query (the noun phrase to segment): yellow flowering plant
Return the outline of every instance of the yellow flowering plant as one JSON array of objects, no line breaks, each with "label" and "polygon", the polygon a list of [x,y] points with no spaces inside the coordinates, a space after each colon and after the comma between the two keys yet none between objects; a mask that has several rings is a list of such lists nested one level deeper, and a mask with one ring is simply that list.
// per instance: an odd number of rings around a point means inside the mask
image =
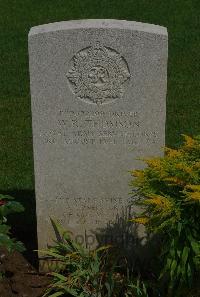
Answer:
[{"label": "yellow flowering plant", "polygon": [[151,159],[142,159],[147,165],[145,169],[131,171],[132,178],[131,185],[133,192],[133,204],[137,203],[142,206],[143,211],[139,216],[132,219],[131,221],[137,223],[145,225],[147,232],[154,233],[161,233],[164,237],[165,247],[162,251],[165,265],[161,275],[169,278],[169,288],[182,287],[184,283],[191,284],[194,275],[199,269],[200,241],[200,136],[194,137],[183,135],[184,139],[183,145],[179,149],[165,148],[165,156]]}]

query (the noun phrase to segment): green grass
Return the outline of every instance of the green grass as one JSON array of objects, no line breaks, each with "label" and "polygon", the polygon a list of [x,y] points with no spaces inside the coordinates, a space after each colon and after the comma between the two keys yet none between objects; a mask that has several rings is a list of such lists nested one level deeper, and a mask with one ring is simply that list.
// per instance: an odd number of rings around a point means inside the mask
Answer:
[{"label": "green grass", "polygon": [[67,0],[0,0],[0,118],[0,190],[23,189],[34,189],[33,168],[31,122],[28,64],[27,37],[30,27],[41,24],[58,21],[74,19],[95,18],[111,18],[132,20],[162,25],[168,27],[169,37],[168,95],[167,100],[167,114],[166,137],[167,145],[177,146],[180,142],[180,134],[183,133],[191,135],[200,134],[200,85],[199,81],[200,47],[200,0],[170,0],[166,1],[150,0]]}]

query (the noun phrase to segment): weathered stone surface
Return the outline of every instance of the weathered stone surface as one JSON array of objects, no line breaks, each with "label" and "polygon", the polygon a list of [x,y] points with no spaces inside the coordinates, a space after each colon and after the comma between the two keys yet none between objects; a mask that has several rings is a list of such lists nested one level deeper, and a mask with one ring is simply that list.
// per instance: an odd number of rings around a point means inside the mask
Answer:
[{"label": "weathered stone surface", "polygon": [[165,110],[167,75],[167,32],[165,28],[153,25],[127,21],[109,20],[85,20],[63,22],[38,26],[31,29],[29,35],[30,78],[31,88],[34,155],[39,249],[44,248],[51,240],[54,234],[49,217],[57,218],[65,228],[74,232],[77,241],[82,242],[91,247],[95,245],[95,235],[115,233],[116,237],[128,217],[129,184],[130,176],[128,170],[143,167],[142,162],[135,159],[142,156],[160,155],[165,142]]}]

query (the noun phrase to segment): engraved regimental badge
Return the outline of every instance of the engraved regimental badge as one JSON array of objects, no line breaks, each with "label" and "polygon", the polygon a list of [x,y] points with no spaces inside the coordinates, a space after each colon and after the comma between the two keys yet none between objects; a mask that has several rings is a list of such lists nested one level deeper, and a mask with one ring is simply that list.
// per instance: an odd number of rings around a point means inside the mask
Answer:
[{"label": "engraved regimental badge", "polygon": [[68,72],[67,76],[71,90],[78,98],[88,103],[99,104],[103,104],[108,103],[121,98],[124,92],[124,88],[125,82],[129,80],[130,76],[128,65],[124,58],[115,50],[104,46],[98,42],[93,46],[88,47],[81,50],[74,55],[71,61],[70,69]]}]

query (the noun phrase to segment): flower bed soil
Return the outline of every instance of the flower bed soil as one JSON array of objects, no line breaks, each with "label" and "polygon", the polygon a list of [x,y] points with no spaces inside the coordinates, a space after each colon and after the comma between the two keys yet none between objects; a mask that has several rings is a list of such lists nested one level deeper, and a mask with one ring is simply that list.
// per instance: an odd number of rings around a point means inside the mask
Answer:
[{"label": "flower bed soil", "polygon": [[0,297],[41,297],[43,294],[46,288],[50,282],[51,278],[46,275],[38,273],[35,268],[33,268],[21,254],[17,252],[14,252],[10,254],[4,250],[0,250],[0,274],[4,276],[0,281]]}]

